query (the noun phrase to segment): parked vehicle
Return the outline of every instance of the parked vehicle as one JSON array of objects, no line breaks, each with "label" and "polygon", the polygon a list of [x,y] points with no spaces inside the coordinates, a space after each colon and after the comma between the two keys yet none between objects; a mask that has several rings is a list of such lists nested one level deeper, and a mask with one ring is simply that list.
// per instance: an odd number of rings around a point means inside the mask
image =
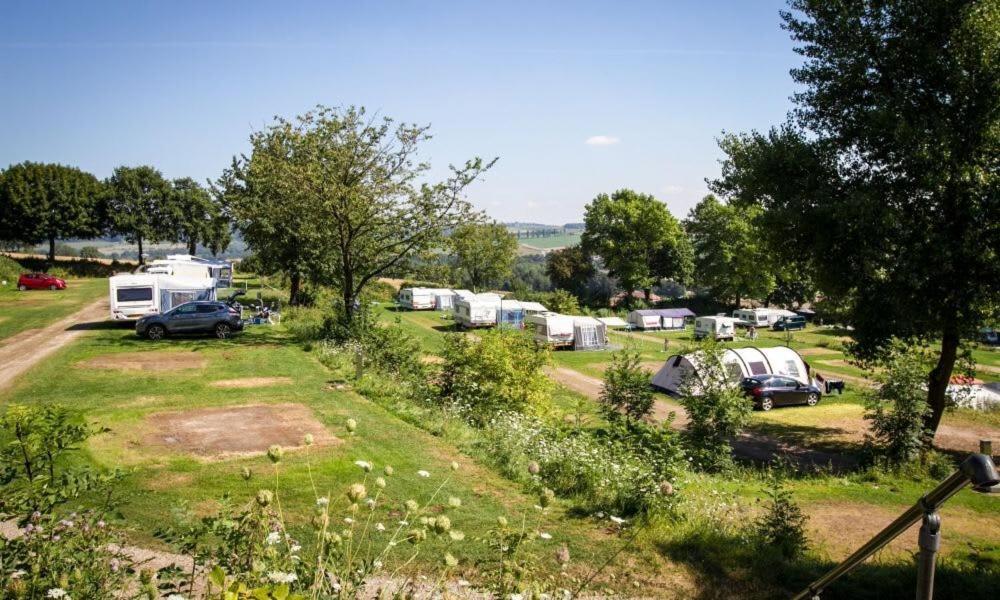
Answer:
[{"label": "parked vehicle", "polygon": [[210,278],[215,280],[216,287],[221,288],[231,287],[234,273],[233,265],[230,261],[203,258],[185,254],[169,255],[164,259],[153,260],[150,264],[138,268],[135,273],[162,274],[185,278]]},{"label": "parked vehicle", "polygon": [[166,275],[142,273],[115,275],[109,279],[110,317],[115,320],[123,320],[136,319],[151,313],[164,313],[181,304],[195,300],[206,301],[216,301],[216,281],[211,278],[183,278]]},{"label": "parked vehicle", "polygon": [[805,317],[798,315],[786,316],[781,317],[772,325],[772,329],[776,331],[783,331],[800,330],[805,328],[807,323]]},{"label": "parked vehicle", "polygon": [[698,340],[708,337],[712,337],[716,340],[721,341],[732,341],[735,337],[736,319],[730,317],[720,316],[712,317],[698,317],[695,321],[694,337]]},{"label": "parked vehicle", "polygon": [[66,282],[62,279],[43,273],[22,273],[18,279],[17,288],[22,291],[46,289],[51,290],[62,290],[66,289]]},{"label": "parked vehicle", "polygon": [[554,347],[568,347],[573,345],[574,341],[575,317],[548,312],[530,315],[526,321],[526,328],[534,330],[534,338],[537,342]]},{"label": "parked vehicle", "polygon": [[987,327],[980,330],[980,341],[985,344],[990,345],[1000,345],[1000,332],[992,328]]},{"label": "parked vehicle", "polygon": [[243,329],[240,309],[233,303],[213,301],[195,301],[182,304],[162,314],[153,314],[140,318],[136,323],[136,334],[154,341],[162,339],[168,335],[206,333],[210,333],[221,339],[229,338],[233,333]]},{"label": "parked vehicle", "polygon": [[497,325],[501,304],[501,298],[495,294],[478,294],[470,299],[460,299],[454,302],[453,317],[457,326],[465,328],[493,327]]},{"label": "parked vehicle", "polygon": [[745,378],[741,381],[741,386],[747,395],[752,398],[757,409],[767,411],[776,406],[799,405],[815,406],[820,400],[822,392],[816,385],[803,383],[791,377],[775,375],[765,375]]}]

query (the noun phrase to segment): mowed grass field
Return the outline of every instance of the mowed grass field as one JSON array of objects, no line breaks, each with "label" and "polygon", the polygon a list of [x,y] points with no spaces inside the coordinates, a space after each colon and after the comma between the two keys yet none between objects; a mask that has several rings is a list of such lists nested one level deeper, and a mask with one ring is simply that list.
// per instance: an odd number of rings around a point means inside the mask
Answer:
[{"label": "mowed grass field", "polygon": [[108,295],[108,283],[106,279],[86,278],[88,279],[67,279],[67,290],[56,291],[40,290],[19,291],[14,286],[17,282],[10,282],[10,287],[0,288],[0,341],[26,330],[40,328],[59,320]]},{"label": "mowed grass field", "polygon": [[565,233],[565,234],[543,237],[523,237],[518,239],[518,243],[523,246],[527,246],[542,249],[550,249],[571,246],[579,244],[581,237],[579,233]]},{"label": "mowed grass field", "polygon": [[[558,507],[542,516],[533,508],[538,499],[526,495],[514,484],[463,456],[455,447],[407,423],[352,391],[350,384],[337,378],[310,353],[291,341],[282,327],[255,326],[233,339],[177,338],[155,343],[137,338],[129,327],[109,326],[89,333],[31,370],[18,385],[0,393],[0,403],[60,403],[80,412],[88,421],[111,430],[88,441],[80,460],[109,469],[122,468],[126,473],[122,511],[135,543],[156,548],[163,546],[152,536],[157,529],[171,524],[174,512],[181,509],[204,515],[214,511],[227,493],[238,503],[252,497],[258,489],[279,487],[283,512],[296,533],[314,513],[317,494],[343,507],[346,487],[365,476],[354,461],[370,461],[379,475],[385,464],[395,469],[375,518],[392,529],[407,498],[425,502],[446,478],[451,478],[438,495],[438,502],[456,495],[463,506],[451,516],[455,528],[466,532],[470,541],[450,549],[465,569],[486,555],[486,545],[478,541],[502,514],[516,524],[523,519],[554,537],[541,548],[547,555],[566,542],[581,566],[601,561],[614,547],[599,542],[612,537],[584,520],[570,518]],[[286,448],[277,485],[273,466],[262,452],[245,452],[246,439],[204,441],[198,435],[208,425],[221,429],[257,427],[263,450],[274,436],[286,435],[279,443]],[[249,424],[229,415],[223,423],[203,421],[217,411],[246,407],[275,410]],[[302,422],[286,423],[290,413],[301,414],[331,440],[318,435],[316,445],[302,449]],[[440,564],[444,542],[434,542],[413,562],[416,569]],[[352,436],[344,424],[351,417],[359,423]],[[240,476],[244,466],[255,474],[248,483]],[[452,460],[461,464],[457,472],[449,470]],[[226,452],[226,443],[234,443],[238,451]],[[420,469],[431,472],[429,479],[418,476]]]}]

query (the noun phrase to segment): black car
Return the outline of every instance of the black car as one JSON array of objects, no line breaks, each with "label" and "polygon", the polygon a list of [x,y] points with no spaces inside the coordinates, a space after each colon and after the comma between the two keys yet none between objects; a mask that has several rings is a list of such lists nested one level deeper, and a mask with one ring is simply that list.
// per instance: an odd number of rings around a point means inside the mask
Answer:
[{"label": "black car", "polygon": [[800,315],[793,316],[781,316],[772,326],[772,330],[777,331],[787,331],[805,329],[807,323],[805,317]]},{"label": "black car", "polygon": [[767,411],[776,406],[802,404],[810,406],[814,406],[819,402],[822,392],[816,385],[804,384],[790,377],[775,375],[761,375],[742,379],[741,385],[746,394],[754,400],[755,407],[761,410]]},{"label": "black car", "polygon": [[237,305],[219,301],[192,301],[180,305],[162,314],[147,315],[139,319],[136,324],[136,333],[151,340],[159,340],[168,335],[202,333],[210,333],[221,339],[228,338],[232,333],[243,329],[241,312]]}]

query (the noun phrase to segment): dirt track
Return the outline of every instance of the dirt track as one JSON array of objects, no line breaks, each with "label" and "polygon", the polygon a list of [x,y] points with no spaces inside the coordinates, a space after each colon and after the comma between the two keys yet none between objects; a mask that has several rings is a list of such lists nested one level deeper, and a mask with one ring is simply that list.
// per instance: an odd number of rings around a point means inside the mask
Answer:
[{"label": "dirt track", "polygon": [[0,344],[0,390],[7,388],[21,375],[40,361],[85,332],[87,324],[104,321],[108,318],[109,307],[107,299],[101,299],[62,319],[43,328],[28,330],[19,333]]}]

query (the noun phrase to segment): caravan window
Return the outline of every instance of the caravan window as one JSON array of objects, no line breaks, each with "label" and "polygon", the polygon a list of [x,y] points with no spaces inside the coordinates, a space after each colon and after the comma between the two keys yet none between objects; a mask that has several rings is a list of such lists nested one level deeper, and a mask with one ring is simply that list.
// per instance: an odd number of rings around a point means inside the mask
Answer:
[{"label": "caravan window", "polygon": [[762,375],[767,374],[767,369],[764,363],[759,361],[754,362],[750,362],[749,365],[750,370],[753,375]]},{"label": "caravan window", "polygon": [[118,302],[147,302],[152,300],[153,294],[152,287],[138,287],[136,288],[124,288],[116,290],[116,297]]}]

